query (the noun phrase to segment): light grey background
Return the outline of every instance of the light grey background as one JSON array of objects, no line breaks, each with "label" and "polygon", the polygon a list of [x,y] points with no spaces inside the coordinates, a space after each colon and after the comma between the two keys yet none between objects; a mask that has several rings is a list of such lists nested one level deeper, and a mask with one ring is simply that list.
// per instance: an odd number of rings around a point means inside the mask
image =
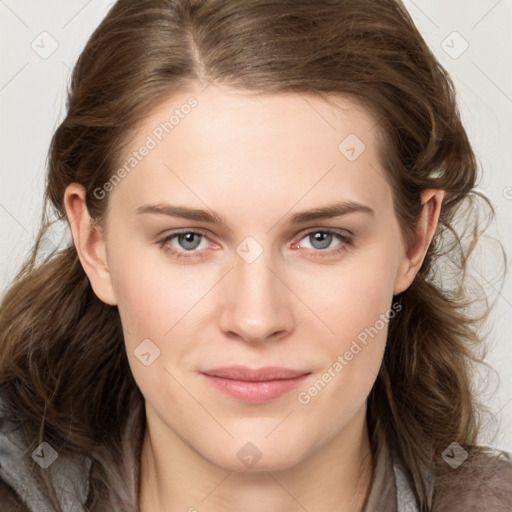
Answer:
[{"label": "light grey background", "polygon": [[[16,270],[33,242],[40,221],[45,175],[46,157],[51,136],[64,115],[66,88],[72,68],[82,48],[113,2],[100,0],[0,0],[1,65],[0,70],[1,147],[0,188],[0,290],[5,290],[13,278]],[[482,169],[482,177],[478,188],[492,200],[497,212],[497,219],[488,232],[502,243],[508,255],[512,255],[512,175],[509,152],[512,141],[512,0],[405,0],[405,5],[433,52],[447,69],[455,82],[461,114]],[[512,282],[509,269],[503,289],[496,280],[496,245],[491,240],[482,247],[483,266],[479,271],[485,288],[496,305],[490,318],[488,363],[497,370],[494,380],[482,372],[477,382],[487,379],[490,386],[481,399],[492,407],[493,415],[487,422],[481,441],[512,452],[512,380],[510,369],[512,358]]]}]

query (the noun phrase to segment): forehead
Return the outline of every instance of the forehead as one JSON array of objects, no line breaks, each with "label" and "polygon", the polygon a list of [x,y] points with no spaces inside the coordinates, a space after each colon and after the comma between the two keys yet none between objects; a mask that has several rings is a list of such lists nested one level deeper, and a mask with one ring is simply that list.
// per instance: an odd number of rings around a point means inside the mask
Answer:
[{"label": "forehead", "polygon": [[[156,106],[147,116],[138,131],[139,138],[152,133],[158,139],[188,139],[189,147],[206,149],[201,141],[214,141],[223,145],[253,140],[278,143],[284,146],[307,141],[312,145],[322,139],[325,147],[334,145],[336,150],[340,138],[346,132],[356,134],[366,145],[373,145],[377,132],[375,118],[369,111],[352,99],[331,95],[328,102],[315,95],[300,93],[282,92],[271,94],[262,94],[220,86],[211,85],[202,90],[197,85],[176,93],[172,97]],[[246,149],[254,148],[256,144],[249,144]]]},{"label": "forehead", "polygon": [[149,147],[113,194],[122,195],[135,201],[164,201],[176,195],[178,190],[187,194],[187,198],[196,201],[198,197],[228,199],[234,195],[245,195],[246,205],[265,199],[290,203],[316,201],[328,194],[327,200],[348,199],[386,203],[389,199],[389,188],[380,164],[376,122],[372,114],[350,99],[337,97],[328,103],[317,96],[294,93],[258,94],[210,84],[205,90],[193,86],[174,95],[154,108],[140,124],[124,158],[125,163],[145,146]]}]

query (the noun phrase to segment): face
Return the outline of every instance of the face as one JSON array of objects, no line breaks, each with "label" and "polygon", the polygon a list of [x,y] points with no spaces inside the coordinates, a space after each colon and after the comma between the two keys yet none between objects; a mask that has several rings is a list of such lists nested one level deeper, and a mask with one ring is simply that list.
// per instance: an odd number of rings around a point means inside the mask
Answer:
[{"label": "face", "polygon": [[[146,401],[147,413],[155,431],[169,432],[216,466],[241,471],[244,456],[261,454],[260,469],[286,468],[298,463],[360,421],[382,360],[389,321],[401,313],[391,300],[413,279],[405,271],[405,251],[393,207],[392,192],[378,158],[375,118],[349,101],[339,99],[338,108],[312,96],[285,94],[258,97],[247,92],[212,86],[203,91],[192,87],[155,108],[140,127],[115,181],[106,184],[108,205],[104,238],[110,292],[121,316],[130,368]],[[214,370],[234,366],[251,370],[272,367],[294,370],[296,374],[221,373]],[[327,206],[337,215],[318,214]]]}]

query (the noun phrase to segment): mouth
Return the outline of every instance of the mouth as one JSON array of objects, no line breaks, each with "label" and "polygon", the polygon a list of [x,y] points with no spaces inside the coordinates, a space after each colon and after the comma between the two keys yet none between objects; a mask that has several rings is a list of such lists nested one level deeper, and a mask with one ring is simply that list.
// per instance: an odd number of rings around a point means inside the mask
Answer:
[{"label": "mouth", "polygon": [[301,385],[311,372],[279,367],[269,367],[254,369],[242,366],[232,366],[230,367],[217,368],[201,372],[209,384],[219,391],[242,401],[250,403],[263,403],[276,399]]}]

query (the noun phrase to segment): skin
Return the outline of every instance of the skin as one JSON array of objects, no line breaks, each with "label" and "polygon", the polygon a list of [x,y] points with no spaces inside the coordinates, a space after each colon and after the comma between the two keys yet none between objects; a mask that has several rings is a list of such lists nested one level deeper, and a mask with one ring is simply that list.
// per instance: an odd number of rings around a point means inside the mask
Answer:
[{"label": "skin", "polygon": [[[263,96],[219,86],[191,86],[151,111],[139,128],[130,150],[138,149],[157,126],[193,94],[199,104],[110,192],[104,230],[90,223],[83,186],[73,183],[65,191],[65,205],[78,255],[98,298],[119,308],[130,366],[146,402],[147,427],[142,450],[139,504],[142,511],[302,511],[363,510],[374,467],[365,420],[366,401],[381,366],[387,335],[387,323],[308,404],[299,403],[298,392],[308,389],[351,345],[358,335],[391,309],[393,296],[409,287],[421,265],[437,225],[444,191],[431,189],[422,192],[423,211],[415,240],[406,248],[393,210],[392,193],[377,155],[378,142],[375,118],[345,98],[335,107],[312,95],[280,94]],[[221,393],[207,383],[200,370],[240,363],[248,367],[280,366],[312,372],[302,387],[264,404],[246,403]],[[169,203],[214,210],[225,217],[228,227],[159,214],[136,214],[137,207],[150,203]],[[374,214],[359,212],[292,225],[287,220],[294,213],[349,199],[373,208]],[[206,230],[208,238],[193,238],[196,257],[178,259],[157,243],[180,228]],[[355,161],[349,161],[338,149],[339,144],[352,132],[367,146]],[[160,356],[147,367],[133,353],[141,341],[148,338],[160,349]],[[235,251],[248,235],[256,239],[264,252],[250,264]],[[334,229],[353,238],[349,245],[335,235],[322,245],[306,232],[310,229]],[[262,455],[254,466],[246,467],[236,455],[250,441]],[[184,252],[193,245],[175,236],[167,245]]]}]

